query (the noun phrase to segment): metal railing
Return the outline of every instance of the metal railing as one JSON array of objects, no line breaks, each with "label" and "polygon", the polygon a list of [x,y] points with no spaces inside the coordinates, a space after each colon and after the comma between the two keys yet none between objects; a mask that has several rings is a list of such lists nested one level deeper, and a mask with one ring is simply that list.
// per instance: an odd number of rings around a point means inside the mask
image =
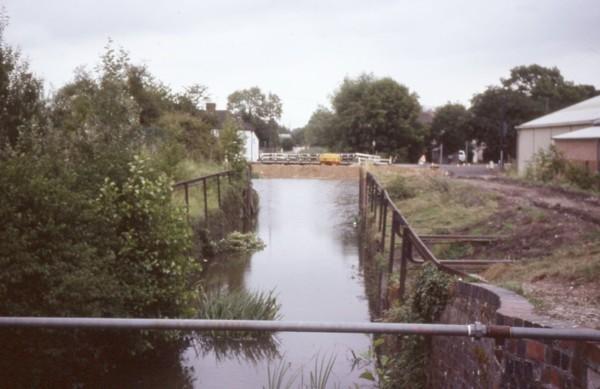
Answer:
[{"label": "metal railing", "polygon": [[203,194],[204,212],[205,220],[208,220],[208,200],[207,181],[212,179],[216,181],[217,189],[217,198],[219,209],[222,205],[221,190],[221,177],[227,177],[230,184],[233,171],[231,170],[221,172],[207,175],[188,180],[178,182],[172,185],[174,190],[184,189],[184,200],[189,221],[190,208],[189,195],[190,187],[200,185],[202,185]]},{"label": "metal railing", "polygon": [[600,341],[600,331],[589,329],[564,329],[504,326],[498,325],[485,325],[478,322],[466,325],[446,324],[398,323],[346,322],[271,321],[261,320],[213,320],[191,319],[166,319],[100,318],[25,317],[0,317],[0,328],[44,328],[85,329],[148,330],[207,331],[249,331],[272,332],[308,332],[331,333],[362,333],[408,335],[449,336],[461,336],[477,338],[517,338],[592,341]]},{"label": "metal railing", "polygon": [[[512,260],[496,259],[463,259],[441,260],[436,257],[425,243],[425,241],[436,243],[458,242],[487,243],[501,238],[502,237],[457,235],[418,235],[392,200],[387,192],[374,175],[361,169],[360,175],[359,204],[365,218],[370,215],[374,218],[379,236],[379,251],[384,253],[388,236],[388,213],[391,213],[391,220],[389,228],[389,239],[387,277],[388,284],[396,263],[396,238],[401,239],[401,252],[399,260],[399,297],[404,296],[406,285],[407,266],[408,262],[419,264],[430,262],[444,272],[461,277],[470,277],[486,282],[483,278],[475,274],[471,274],[457,268],[468,266],[484,266],[496,263],[510,263]],[[414,251],[418,254],[421,259],[415,258]]]}]

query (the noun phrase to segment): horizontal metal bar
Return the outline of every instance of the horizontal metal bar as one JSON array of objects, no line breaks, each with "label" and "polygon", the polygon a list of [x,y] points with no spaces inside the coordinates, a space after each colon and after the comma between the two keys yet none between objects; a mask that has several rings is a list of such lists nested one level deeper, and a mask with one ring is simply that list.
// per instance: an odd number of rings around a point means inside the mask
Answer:
[{"label": "horizontal metal bar", "polygon": [[382,333],[404,335],[468,336],[473,337],[502,337],[535,338],[595,341],[600,341],[600,331],[595,330],[577,329],[529,328],[499,326],[487,326],[477,323],[467,325],[445,324],[345,322],[270,321],[252,320],[214,320],[192,319],[142,319],[120,318],[72,318],[50,317],[0,317],[0,328],[68,328],[101,329],[162,330],[211,331],[256,331],[279,332],[312,332],[335,333]]},{"label": "horizontal metal bar", "polygon": [[232,173],[232,170],[228,170],[226,171],[220,172],[203,176],[188,180],[178,182],[172,185],[173,188],[178,188],[186,185],[190,185],[198,183],[207,179],[208,179],[219,176],[224,176],[228,175]]},{"label": "horizontal metal bar", "polygon": [[503,239],[503,237],[495,236],[484,236],[462,235],[420,235],[420,238],[424,241],[431,243],[454,242],[475,242],[488,243]]},{"label": "horizontal metal bar", "polygon": [[517,261],[506,259],[440,259],[439,262],[443,264],[452,266],[453,265],[489,265],[501,263],[514,263]]}]

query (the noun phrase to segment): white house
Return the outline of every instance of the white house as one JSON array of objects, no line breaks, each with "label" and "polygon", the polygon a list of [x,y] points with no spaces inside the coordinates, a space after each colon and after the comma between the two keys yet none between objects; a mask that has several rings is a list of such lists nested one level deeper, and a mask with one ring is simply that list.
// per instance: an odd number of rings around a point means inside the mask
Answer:
[{"label": "white house", "polygon": [[[258,161],[259,155],[259,140],[254,130],[247,125],[236,118],[239,123],[239,127],[243,128],[239,131],[242,139],[244,140],[244,156],[247,161],[252,162]],[[206,103],[206,112],[215,115],[217,122],[217,128],[213,129],[211,132],[214,136],[218,138],[221,130],[226,119],[230,117],[235,118],[228,110],[216,110],[216,103]]]},{"label": "white house", "polygon": [[259,140],[254,131],[249,129],[245,129],[239,132],[241,132],[242,139],[244,139],[245,154],[245,159],[250,162],[254,162],[258,161],[259,155]]}]

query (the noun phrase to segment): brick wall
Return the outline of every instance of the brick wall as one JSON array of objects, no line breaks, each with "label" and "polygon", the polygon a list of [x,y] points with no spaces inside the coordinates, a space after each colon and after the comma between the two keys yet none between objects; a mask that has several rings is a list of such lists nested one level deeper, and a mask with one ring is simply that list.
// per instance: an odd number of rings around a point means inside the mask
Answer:
[{"label": "brick wall", "polygon": [[[434,337],[432,341],[432,352],[428,370],[428,386],[432,388],[587,388],[600,389],[600,346],[589,343],[565,341],[541,341],[522,339],[511,339],[499,340],[489,339],[475,340],[463,337]],[[485,324],[493,324],[530,327],[572,327],[569,323],[562,322],[536,315],[533,311],[533,307],[522,297],[505,289],[485,284],[473,284],[461,282],[456,284],[453,296],[443,312],[440,322],[451,324],[466,324],[479,321]]]},{"label": "brick wall", "polygon": [[566,159],[585,167],[592,172],[598,172],[600,155],[598,155],[600,148],[597,139],[587,139],[585,140],[556,140],[555,143],[558,150],[564,155]]}]

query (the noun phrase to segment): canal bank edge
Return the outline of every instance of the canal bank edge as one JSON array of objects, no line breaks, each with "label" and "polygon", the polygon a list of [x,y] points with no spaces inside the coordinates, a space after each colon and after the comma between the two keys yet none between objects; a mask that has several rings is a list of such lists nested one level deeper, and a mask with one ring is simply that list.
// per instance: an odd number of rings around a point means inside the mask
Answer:
[{"label": "canal bank edge", "polygon": [[[530,387],[600,389],[600,348],[598,344],[584,342],[562,341],[542,341],[526,339],[487,339],[473,340],[465,338],[434,337],[432,341],[428,379],[428,387],[517,388]],[[458,281],[454,286],[452,296],[445,308],[439,322],[445,324],[462,324],[477,321],[488,324],[528,327],[554,327],[569,328],[570,324],[535,314],[533,306],[524,298],[511,291],[493,285]]]},{"label": "canal bank edge", "polygon": [[[463,337],[432,337],[427,369],[427,387],[433,388],[450,387],[491,388],[567,388],[600,389],[600,345],[588,342],[558,341],[540,341],[528,339],[485,339],[475,340]],[[482,323],[523,327],[570,328],[573,324],[534,314],[533,306],[524,298],[509,290],[485,283],[470,283],[460,280],[453,285],[451,296],[443,311],[438,324],[466,324],[478,321]],[[379,244],[369,231],[375,221],[368,217],[364,171],[359,171],[359,202],[363,243],[371,254],[377,252]]]}]

